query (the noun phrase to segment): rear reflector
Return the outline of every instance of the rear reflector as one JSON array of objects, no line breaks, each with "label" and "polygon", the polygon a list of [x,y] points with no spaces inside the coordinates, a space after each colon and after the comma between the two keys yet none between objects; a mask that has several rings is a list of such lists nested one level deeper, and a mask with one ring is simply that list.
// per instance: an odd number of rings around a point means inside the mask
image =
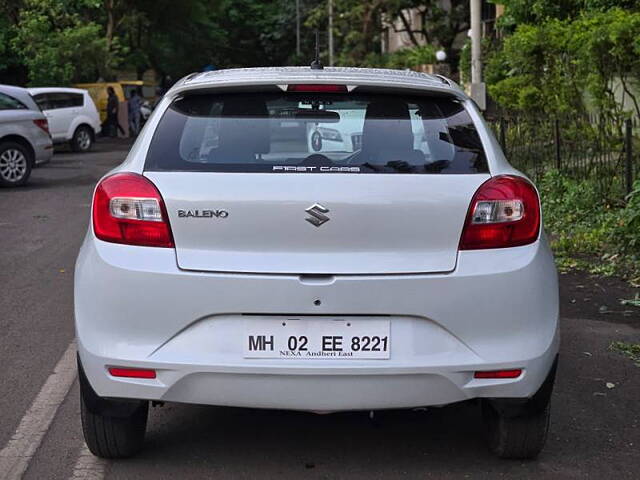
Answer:
[{"label": "rear reflector", "polygon": [[474,373],[474,378],[481,379],[510,379],[519,377],[522,373],[522,369],[514,369],[510,370],[484,371],[478,371]]},{"label": "rear reflector", "polygon": [[346,85],[324,84],[294,84],[288,85],[287,92],[318,92],[341,93],[347,93],[347,89]]},{"label": "rear reflector", "polygon": [[156,374],[155,370],[147,369],[121,368],[113,367],[108,368],[109,374],[115,377],[135,378],[152,379],[156,379]]}]

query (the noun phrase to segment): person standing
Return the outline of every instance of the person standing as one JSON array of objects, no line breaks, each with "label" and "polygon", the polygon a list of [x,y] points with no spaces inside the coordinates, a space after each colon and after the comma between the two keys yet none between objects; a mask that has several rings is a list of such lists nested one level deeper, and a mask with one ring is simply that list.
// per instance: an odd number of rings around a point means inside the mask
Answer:
[{"label": "person standing", "polygon": [[141,118],[141,111],[142,101],[139,94],[138,90],[133,90],[130,97],[128,101],[128,107],[129,127],[131,136],[137,136],[140,130]]},{"label": "person standing", "polygon": [[107,87],[108,98],[107,105],[107,110],[106,129],[110,137],[117,137],[118,130],[124,135],[125,133],[118,121],[119,100],[112,86]]}]

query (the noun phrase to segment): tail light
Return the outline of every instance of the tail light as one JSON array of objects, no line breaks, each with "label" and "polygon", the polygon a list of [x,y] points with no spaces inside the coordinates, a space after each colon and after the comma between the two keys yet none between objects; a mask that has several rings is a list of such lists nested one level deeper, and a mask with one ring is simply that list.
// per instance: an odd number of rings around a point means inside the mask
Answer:
[{"label": "tail light", "polygon": [[48,121],[47,119],[35,119],[34,121],[33,119],[33,123],[45,132],[45,133],[50,134],[49,128]]},{"label": "tail light", "polygon": [[96,237],[104,241],[131,245],[160,247],[173,247],[174,244],[166,210],[162,197],[153,183],[143,176],[132,173],[118,173],[106,178],[99,183],[94,194],[93,207],[93,227]]},{"label": "tail light", "polygon": [[467,216],[460,243],[460,249],[465,250],[499,248],[519,246],[533,243],[538,237],[540,226],[540,208],[538,195],[532,184],[522,177],[506,175],[494,177],[482,184],[473,197]]}]

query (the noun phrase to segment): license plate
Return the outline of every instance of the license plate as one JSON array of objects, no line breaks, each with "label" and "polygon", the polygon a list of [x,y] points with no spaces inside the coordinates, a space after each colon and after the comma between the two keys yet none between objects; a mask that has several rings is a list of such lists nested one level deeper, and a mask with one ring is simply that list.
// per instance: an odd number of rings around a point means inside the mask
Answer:
[{"label": "license plate", "polygon": [[388,359],[390,355],[390,321],[385,319],[371,319],[361,318],[350,320],[327,318],[302,319],[290,318],[268,319],[245,319],[244,358],[268,358],[313,360],[322,359]]}]

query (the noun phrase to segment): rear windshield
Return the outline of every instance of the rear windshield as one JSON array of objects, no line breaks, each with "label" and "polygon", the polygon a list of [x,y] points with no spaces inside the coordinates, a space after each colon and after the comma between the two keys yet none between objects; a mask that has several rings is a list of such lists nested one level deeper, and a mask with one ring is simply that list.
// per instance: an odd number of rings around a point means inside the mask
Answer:
[{"label": "rear windshield", "polygon": [[176,99],[164,114],[153,137],[144,169],[154,171],[272,172],[277,173],[366,173],[463,174],[488,172],[486,158],[477,132],[463,104],[452,98],[415,96],[343,93],[247,93],[190,95]]}]

